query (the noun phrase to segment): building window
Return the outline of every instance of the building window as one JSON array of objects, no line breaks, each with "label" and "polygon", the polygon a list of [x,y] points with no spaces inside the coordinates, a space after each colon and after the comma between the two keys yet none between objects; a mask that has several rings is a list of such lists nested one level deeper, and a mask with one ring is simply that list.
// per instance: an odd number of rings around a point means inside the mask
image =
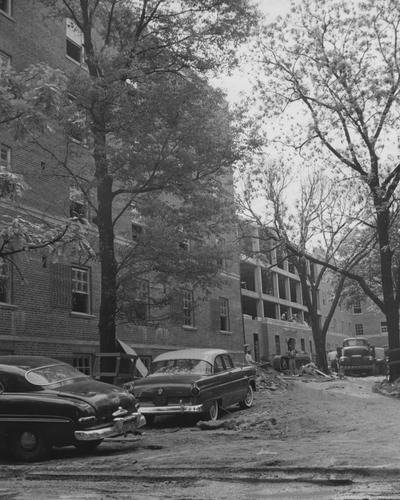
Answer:
[{"label": "building window", "polygon": [[149,314],[149,282],[146,280],[136,280],[134,284],[134,297],[130,320],[135,323],[142,323],[147,321]]},{"label": "building window", "polygon": [[89,270],[84,268],[72,267],[72,311],[81,313],[90,314],[90,289]]},{"label": "building window", "polygon": [[73,60],[81,64],[84,58],[83,39],[83,35],[81,31],[76,24],[72,19],[66,19],[66,55]]},{"label": "building window", "polygon": [[280,355],[281,353],[280,337],[279,335],[275,335],[275,351],[276,355]]},{"label": "building window", "polygon": [[355,331],[357,336],[365,334],[364,333],[363,328],[363,324],[355,324]]},{"label": "building window", "polygon": [[0,12],[2,12],[6,14],[11,17],[13,14],[13,0],[0,0]]},{"label": "building window", "polygon": [[11,149],[8,145],[0,144],[0,171],[10,171],[11,169]]},{"label": "building window", "polygon": [[73,360],[73,366],[81,372],[85,374],[86,375],[91,375],[92,371],[92,361],[90,353],[89,355],[74,355]]},{"label": "building window", "polygon": [[143,232],[143,226],[137,223],[133,222],[132,222],[131,226],[132,236],[132,240],[136,242],[138,241],[141,236]]},{"label": "building window", "polygon": [[10,264],[0,259],[0,303],[11,303],[11,269]]},{"label": "building window", "polygon": [[381,322],[381,333],[388,333],[387,322]]},{"label": "building window", "polygon": [[217,264],[218,268],[222,270],[226,270],[227,266],[226,257],[225,259],[226,247],[226,240],[223,238],[218,238],[217,241],[218,248],[221,253],[217,259]]},{"label": "building window", "polygon": [[313,349],[312,342],[313,341],[309,340],[310,353],[312,354],[313,353]]},{"label": "building window", "polygon": [[0,71],[3,69],[8,69],[11,65],[11,56],[1,51],[0,52]]},{"label": "building window", "polygon": [[75,218],[82,222],[83,219],[87,219],[87,205],[84,199],[84,195],[83,195],[82,191],[75,187],[70,187],[69,198],[69,214],[71,218]]},{"label": "building window", "polygon": [[301,338],[301,351],[304,352],[305,352],[305,339],[303,338]]},{"label": "building window", "polygon": [[225,298],[220,298],[219,302],[220,306],[220,330],[223,331],[228,331],[230,330],[229,313],[229,300]]},{"label": "building window", "polygon": [[355,301],[353,304],[353,313],[356,314],[360,314],[362,312],[361,305],[360,301]]},{"label": "building window", "polygon": [[183,305],[184,321],[184,325],[187,326],[193,326],[195,325],[194,316],[194,303],[193,292],[191,291],[185,290],[183,293]]}]

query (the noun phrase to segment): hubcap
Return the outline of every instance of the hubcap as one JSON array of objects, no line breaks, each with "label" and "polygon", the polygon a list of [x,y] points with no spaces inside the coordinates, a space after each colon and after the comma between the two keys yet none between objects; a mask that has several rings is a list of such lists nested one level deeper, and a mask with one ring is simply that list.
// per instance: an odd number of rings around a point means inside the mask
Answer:
[{"label": "hubcap", "polygon": [[37,438],[35,434],[31,432],[27,431],[26,431],[21,434],[20,439],[20,444],[23,449],[28,450],[33,450],[37,445]]},{"label": "hubcap", "polygon": [[246,402],[249,405],[251,405],[252,401],[252,392],[250,388],[247,393]]}]

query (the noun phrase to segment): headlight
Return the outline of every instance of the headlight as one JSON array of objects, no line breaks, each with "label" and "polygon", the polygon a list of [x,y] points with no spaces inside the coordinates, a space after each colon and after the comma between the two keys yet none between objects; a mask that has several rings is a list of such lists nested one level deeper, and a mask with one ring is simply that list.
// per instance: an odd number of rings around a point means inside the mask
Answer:
[{"label": "headlight", "polygon": [[200,389],[196,383],[194,382],[192,382],[191,387],[191,393],[195,396],[199,395],[200,393]]},{"label": "headlight", "polygon": [[131,393],[134,393],[134,382],[132,381],[130,382],[124,383],[122,387],[123,387],[123,389]]}]

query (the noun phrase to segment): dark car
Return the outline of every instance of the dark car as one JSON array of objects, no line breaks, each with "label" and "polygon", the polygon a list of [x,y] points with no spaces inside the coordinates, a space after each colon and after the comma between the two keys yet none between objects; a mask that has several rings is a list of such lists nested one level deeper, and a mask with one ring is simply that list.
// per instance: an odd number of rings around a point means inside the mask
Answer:
[{"label": "dark car", "polygon": [[145,420],[138,409],[139,405],[133,395],[118,387],[98,381],[80,372],[68,364],[50,358],[37,356],[0,356],[0,438],[7,446],[15,460],[34,461],[42,459],[49,453],[51,446],[61,446],[74,445],[78,448],[89,451],[98,446],[106,438],[136,432],[139,427],[145,425]]},{"label": "dark car", "polygon": [[339,359],[339,370],[342,375],[373,375],[375,371],[375,361],[372,348],[366,338],[355,337],[353,338],[348,338],[343,340],[343,345],[341,351],[341,355]]},{"label": "dark car", "polygon": [[158,356],[153,360],[148,375],[142,379],[134,381],[133,389],[135,396],[140,400],[141,410],[146,417],[146,421],[151,422],[155,416],[181,414],[197,414],[210,420],[217,420],[220,409],[226,408],[237,403],[243,408],[248,408],[252,406],[254,396],[256,371],[254,366],[235,367],[231,357],[227,351],[220,349],[205,349],[196,348],[168,352]]}]

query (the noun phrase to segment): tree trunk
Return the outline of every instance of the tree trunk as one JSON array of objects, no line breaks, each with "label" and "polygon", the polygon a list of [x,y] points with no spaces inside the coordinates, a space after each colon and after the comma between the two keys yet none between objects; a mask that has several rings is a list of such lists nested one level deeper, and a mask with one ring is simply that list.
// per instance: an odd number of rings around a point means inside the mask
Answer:
[{"label": "tree trunk", "polygon": [[98,206],[96,220],[99,233],[99,255],[101,267],[101,298],[99,316],[99,324],[100,352],[104,353],[111,352],[115,352],[116,346],[116,326],[115,321],[116,315],[117,301],[116,297],[117,291],[117,265],[115,256],[114,241],[114,231],[112,214],[113,196],[112,190],[113,184],[113,178],[108,174],[107,167],[107,160],[105,152],[105,145],[106,143],[105,134],[101,132],[95,132],[95,139],[94,156],[96,173]]},{"label": "tree trunk", "polygon": [[328,373],[328,366],[326,354],[326,335],[323,335],[320,325],[320,318],[321,317],[317,316],[317,324],[314,324],[314,321],[312,319],[312,330],[313,336],[316,352],[316,364],[320,370],[324,372],[324,373]]},{"label": "tree trunk", "polygon": [[383,297],[388,333],[388,338],[390,370],[390,380],[391,382],[400,377],[399,313],[398,306],[396,303],[394,292],[394,285],[392,273],[392,250],[390,247],[390,214],[388,208],[382,208],[386,205],[380,200],[375,203],[377,218],[377,225],[380,253],[381,274]]}]

